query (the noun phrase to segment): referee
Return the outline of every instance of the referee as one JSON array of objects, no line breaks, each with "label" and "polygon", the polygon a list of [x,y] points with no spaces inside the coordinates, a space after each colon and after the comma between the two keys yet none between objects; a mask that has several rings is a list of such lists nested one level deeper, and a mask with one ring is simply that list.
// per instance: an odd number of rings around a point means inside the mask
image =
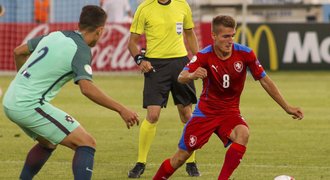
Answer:
[{"label": "referee", "polygon": [[[140,127],[138,159],[134,168],[129,171],[128,178],[139,178],[144,172],[150,147],[155,136],[157,123],[161,112],[161,108],[166,107],[170,91],[171,92],[174,102],[177,107],[181,121],[185,123],[190,119],[192,112],[192,104],[196,102],[195,88],[193,82],[186,84],[181,84],[177,82],[178,75],[189,61],[185,47],[183,34],[184,33],[192,54],[196,54],[199,48],[196,36],[193,30],[194,26],[191,9],[185,0],[145,0],[137,9],[130,30],[131,33],[128,47],[131,54],[144,76],[143,107],[147,109],[147,116]],[[195,161],[195,153],[186,161],[186,170],[189,176],[200,176]],[[145,55],[140,53],[139,44],[142,33],[145,34],[147,47]]]}]

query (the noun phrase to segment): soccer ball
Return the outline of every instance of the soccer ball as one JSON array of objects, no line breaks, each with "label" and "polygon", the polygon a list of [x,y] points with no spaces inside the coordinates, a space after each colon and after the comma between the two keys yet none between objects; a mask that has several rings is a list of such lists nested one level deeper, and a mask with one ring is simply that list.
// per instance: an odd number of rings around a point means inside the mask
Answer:
[{"label": "soccer ball", "polygon": [[275,176],[274,180],[295,180],[294,177],[293,177],[286,175],[281,175],[276,177]]}]

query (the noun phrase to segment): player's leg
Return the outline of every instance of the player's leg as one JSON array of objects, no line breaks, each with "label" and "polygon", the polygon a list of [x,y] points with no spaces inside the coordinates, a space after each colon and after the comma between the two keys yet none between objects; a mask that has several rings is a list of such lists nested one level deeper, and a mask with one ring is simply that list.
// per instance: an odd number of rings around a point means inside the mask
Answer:
[{"label": "player's leg", "polygon": [[60,144],[70,148],[74,150],[75,152],[72,164],[72,168],[75,180],[90,180],[92,176],[94,160],[94,158],[96,143],[95,139],[81,126],[79,126],[74,130],[67,136],[66,136]]},{"label": "player's leg", "polygon": [[56,145],[54,145],[45,139],[40,136],[36,138],[38,142],[29,152],[27,156],[22,170],[20,175],[20,179],[23,180],[28,180],[33,179],[33,178],[40,170],[49,158],[54,150],[56,149]]},{"label": "player's leg", "polygon": [[[184,67],[189,61],[189,59],[185,57],[186,58],[180,58],[172,64],[173,68],[170,68],[174,71],[172,71],[173,81],[172,89],[171,90],[174,102],[177,106],[180,118],[183,123],[185,123],[190,119],[192,112],[192,104],[197,102],[195,87],[193,82],[191,82],[187,84],[182,84],[177,82],[177,78],[181,71]],[[196,164],[195,153],[194,151],[188,160],[187,159],[186,166],[186,172],[187,172],[189,176],[199,176],[201,175]]]},{"label": "player's leg", "polygon": [[152,65],[156,70],[156,72],[150,72],[144,74],[145,78],[143,96],[143,107],[147,109],[147,114],[146,118],[141,124],[139,134],[138,159],[135,165],[128,173],[128,178],[139,178],[144,172],[148,154],[156,133],[156,129],[162,107],[166,107],[167,102],[170,89],[170,78],[168,75],[168,70],[166,69],[168,62],[166,61],[156,59],[151,61]]},{"label": "player's leg", "polygon": [[191,156],[192,152],[187,151],[179,148],[177,152],[174,155],[174,156],[168,159],[164,160],[153,178],[153,180],[162,180],[167,179],[180,167],[185,163],[187,159]]},{"label": "player's leg", "polygon": [[29,136],[33,139],[39,142],[31,149],[27,155],[23,168],[20,174],[20,179],[27,180],[31,179],[37,174],[48,159],[51,155],[56,146],[40,136],[32,130],[39,129],[44,129],[44,125],[48,123],[41,122],[42,117],[33,109],[23,111],[21,110],[10,110],[4,107],[4,111],[6,115],[10,120],[16,124]]},{"label": "player's leg", "polygon": [[[31,179],[37,174],[48,159],[59,142],[59,139],[64,139],[65,135],[59,127],[59,126],[64,127],[57,119],[63,119],[67,114],[62,113],[62,116],[57,117],[53,115],[57,113],[57,109],[52,106],[46,103],[45,105],[37,108],[23,111],[21,110],[11,110],[4,108],[6,114],[8,118],[22,128],[25,133],[38,142],[29,152],[26,159],[25,163],[20,176],[20,179]],[[77,123],[69,123],[70,125],[69,129],[73,129]],[[50,116],[49,112],[53,112]]]},{"label": "player's leg", "polygon": [[212,120],[205,117],[192,117],[190,121],[186,125],[183,131],[181,138],[179,142],[179,148],[173,157],[164,161],[158,170],[156,174],[153,179],[156,180],[166,179],[170,177],[181,165],[185,163],[188,158],[190,157],[194,150],[202,147],[208,141],[210,137],[213,133],[216,127],[216,123],[212,123]]},{"label": "player's leg", "polygon": [[231,144],[229,148],[226,153],[224,162],[220,173],[218,179],[221,180],[228,180],[234,171],[239,165],[245,153],[247,142],[248,144],[249,132],[248,127],[244,120],[240,116],[236,116],[236,117],[229,118],[230,120],[224,125],[222,127],[217,133],[219,137],[223,140],[224,144],[227,145]]},{"label": "player's leg", "polygon": [[[196,151],[194,151],[190,154],[192,155],[187,159],[186,164],[186,172],[187,172],[189,176],[199,176],[201,175],[198,169],[196,162]],[[178,104],[177,107],[181,121],[182,121],[183,125],[185,125],[191,117],[192,113],[192,104],[186,105],[188,106],[183,106],[182,104]]]},{"label": "player's leg", "polygon": [[90,180],[92,175],[93,166],[95,149],[96,144],[95,139],[80,126],[79,122],[69,115],[63,111],[47,103],[35,109],[39,116],[43,117],[42,120],[43,123],[47,122],[43,128],[37,128],[32,130],[40,135],[42,133],[43,137],[53,144],[60,144],[68,147],[74,150],[75,154],[73,159],[73,163],[72,167],[74,176],[75,179],[84,180]]}]

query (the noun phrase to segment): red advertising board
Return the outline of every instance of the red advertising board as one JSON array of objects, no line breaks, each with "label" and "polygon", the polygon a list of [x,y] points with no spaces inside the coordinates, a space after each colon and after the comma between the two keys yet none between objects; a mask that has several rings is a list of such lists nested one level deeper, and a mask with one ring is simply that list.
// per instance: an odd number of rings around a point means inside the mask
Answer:
[{"label": "red advertising board", "polygon": [[[129,24],[107,24],[104,33],[96,46],[92,48],[93,57],[92,66],[94,71],[117,71],[136,70],[138,69],[130,55],[127,46],[130,33],[129,30]],[[15,71],[15,67],[13,57],[13,52],[14,48],[30,39],[39,35],[46,34],[58,30],[73,30],[77,29],[77,23],[57,23],[47,24],[25,23],[0,23],[0,71]],[[197,33],[198,38],[202,37],[200,33],[205,34],[204,38],[210,36],[210,31],[207,30],[209,25],[209,23],[198,26],[204,32]],[[203,42],[199,46],[203,48],[203,44],[208,40],[199,39],[199,42]],[[145,46],[145,43],[142,39],[141,46]],[[197,29],[196,32],[200,32]]]},{"label": "red advertising board", "polygon": [[[127,48],[128,39],[130,34],[129,31],[129,25],[111,24],[113,25],[107,25],[105,32],[100,40],[96,46],[92,48],[93,59],[92,64],[94,71],[110,71],[133,70],[138,68],[135,63],[131,57]],[[13,52],[14,48],[32,38],[43,34],[47,34],[53,31],[60,30],[73,30],[77,29],[76,23],[72,23],[40,24],[30,23],[32,24],[12,23],[2,23],[0,26],[0,71],[14,71],[15,67],[13,57]],[[144,42],[141,42],[141,45],[144,45]]]}]

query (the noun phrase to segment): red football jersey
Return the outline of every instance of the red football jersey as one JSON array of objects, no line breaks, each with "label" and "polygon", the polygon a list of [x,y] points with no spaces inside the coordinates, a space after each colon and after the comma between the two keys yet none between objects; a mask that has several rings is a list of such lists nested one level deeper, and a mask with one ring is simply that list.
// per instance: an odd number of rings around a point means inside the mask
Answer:
[{"label": "red football jersey", "polygon": [[183,70],[188,70],[190,73],[195,71],[199,67],[204,67],[207,71],[207,77],[203,79],[203,89],[198,104],[197,103],[193,116],[200,116],[221,115],[225,114],[240,113],[239,106],[240,96],[243,89],[248,67],[255,80],[258,80],[265,76],[266,74],[263,68],[260,64],[253,51],[248,47],[235,43],[232,50],[232,54],[227,60],[220,60],[215,53],[212,45],[209,46],[202,50],[195,56],[192,59]]}]

